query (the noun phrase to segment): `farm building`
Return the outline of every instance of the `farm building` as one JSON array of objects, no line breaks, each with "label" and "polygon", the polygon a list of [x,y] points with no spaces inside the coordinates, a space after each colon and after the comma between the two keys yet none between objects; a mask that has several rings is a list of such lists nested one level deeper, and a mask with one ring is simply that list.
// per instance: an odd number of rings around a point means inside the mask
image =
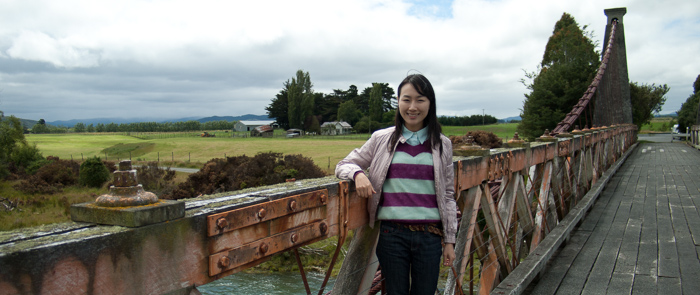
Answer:
[{"label": "farm building", "polygon": [[334,121],[332,122],[326,122],[321,125],[321,129],[322,135],[337,135],[350,134],[352,130],[352,126],[348,123],[344,121]]},{"label": "farm building", "polygon": [[234,127],[234,131],[250,131],[256,128],[257,127],[266,125],[273,126],[274,128],[275,121],[269,120],[271,121],[265,121],[261,120],[257,121],[246,121],[242,120],[235,123]]},{"label": "farm building", "polygon": [[264,137],[269,138],[273,137],[273,134],[274,130],[272,126],[268,125],[263,125],[255,128],[251,131],[251,136],[256,137]]}]

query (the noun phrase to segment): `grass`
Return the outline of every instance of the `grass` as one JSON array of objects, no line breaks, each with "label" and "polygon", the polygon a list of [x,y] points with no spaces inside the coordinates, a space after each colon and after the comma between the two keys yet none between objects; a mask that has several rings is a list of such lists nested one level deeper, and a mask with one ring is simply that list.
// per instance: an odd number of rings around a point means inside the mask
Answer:
[{"label": "grass", "polygon": [[[221,136],[206,138],[195,136],[170,136],[166,133],[161,138],[141,139],[142,134],[138,136],[122,134],[106,134],[102,135],[69,133],[70,134],[32,134],[25,136],[30,143],[36,143],[44,156],[56,156],[62,159],[70,159],[81,160],[95,156],[112,161],[130,159],[136,164],[152,161],[162,162],[166,165],[189,167],[200,167],[210,159],[244,155],[253,156],[261,152],[276,152],[286,154],[300,154],[313,160],[315,164],[325,170],[328,174],[332,174],[336,163],[346,156],[353,149],[361,146],[369,136],[365,134],[338,137],[328,136],[307,136],[299,138],[276,137],[272,138],[246,137],[229,137]],[[482,130],[494,133],[505,140],[513,137],[517,123],[480,126],[444,126],[443,133],[447,135],[464,135],[469,131]]]},{"label": "grass", "polygon": [[244,155],[253,156],[261,152],[277,152],[287,154],[299,154],[311,158],[315,164],[325,170],[330,174],[334,168],[336,163],[344,157],[353,149],[362,145],[366,140],[366,136],[361,136],[354,139],[330,140],[319,137],[286,138],[282,137],[268,138],[262,138],[216,137],[212,138],[192,137],[176,137],[157,139],[140,139],[132,136],[117,135],[69,134],[42,135],[27,135],[27,140],[31,143],[35,143],[44,156],[56,156],[62,159],[71,159],[80,160],[95,156],[112,161],[116,161],[131,158],[136,164],[140,162],[157,161],[173,164],[180,166],[198,167],[213,158]]},{"label": "grass", "polygon": [[[131,158],[134,164],[144,164],[151,161],[159,161],[161,166],[170,166],[198,168],[211,159],[243,155],[253,156],[261,152],[274,152],[286,154],[300,154],[311,159],[330,176],[334,173],[335,165],[351,151],[361,146],[368,138],[369,134],[359,134],[344,136],[307,136],[299,138],[287,138],[282,135],[274,138],[263,138],[241,137],[245,133],[216,132],[216,137],[203,138],[197,133],[167,133],[78,134],[74,133],[62,134],[30,134],[25,136],[29,143],[35,143],[44,156],[56,156],[62,159],[82,160],[95,156],[112,161],[116,161]],[[107,188],[91,189],[80,187],[68,187],[61,193],[54,195],[29,195],[16,191],[11,187],[18,182],[5,181],[0,183],[0,197],[21,202],[22,211],[0,212],[0,230],[6,230],[49,223],[68,221],[70,204],[92,201],[98,196],[108,192]],[[517,123],[464,127],[450,126],[442,127],[446,135],[465,135],[468,131],[481,130],[492,132],[505,139],[513,136]],[[176,184],[186,180],[187,174],[177,173]]]},{"label": "grass", "polygon": [[668,117],[660,117],[658,118],[654,118],[647,124],[641,126],[639,133],[660,133],[664,132],[667,133],[671,132],[673,125],[677,123],[674,118]]}]

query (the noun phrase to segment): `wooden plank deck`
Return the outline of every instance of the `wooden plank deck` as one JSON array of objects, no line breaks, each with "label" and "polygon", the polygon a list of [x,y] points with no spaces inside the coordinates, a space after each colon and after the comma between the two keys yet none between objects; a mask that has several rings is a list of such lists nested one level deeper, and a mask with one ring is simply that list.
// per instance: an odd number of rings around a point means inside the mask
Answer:
[{"label": "wooden plank deck", "polygon": [[698,208],[700,204],[700,151],[680,143],[641,143],[613,177],[578,228],[573,231],[568,242],[554,257],[541,277],[526,293],[539,294],[700,294],[700,214]]}]

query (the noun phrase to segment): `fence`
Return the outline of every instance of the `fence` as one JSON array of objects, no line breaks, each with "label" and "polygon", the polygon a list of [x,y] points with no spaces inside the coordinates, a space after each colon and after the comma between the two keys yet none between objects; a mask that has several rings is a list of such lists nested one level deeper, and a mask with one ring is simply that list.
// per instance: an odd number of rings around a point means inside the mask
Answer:
[{"label": "fence", "polygon": [[[188,294],[198,286],[262,263],[272,255],[336,236],[343,240],[350,230],[357,229],[333,289],[333,294],[370,294],[377,271],[377,262],[372,251],[378,227],[373,230],[367,227],[366,199],[356,197],[350,182],[328,177],[322,178],[186,200],[186,217],[177,220],[138,228],[125,228],[74,223],[8,233],[0,238],[0,294],[26,293],[71,294],[85,290],[103,294],[125,293],[154,294],[170,293]],[[543,142],[527,144],[523,147],[486,151],[488,156],[455,157],[455,187],[457,201],[462,215],[456,245],[458,257],[454,268],[444,270],[450,277],[440,288],[445,294],[459,294],[463,289],[484,294],[496,289],[508,293],[508,286],[498,286],[498,282],[518,279],[519,284],[509,284],[518,288],[533,278],[532,272],[515,276],[525,265],[527,270],[541,268],[540,250],[558,244],[550,241],[559,230],[571,211],[581,212],[580,205],[591,202],[604,173],[631,148],[636,139],[636,126],[616,126],[558,138],[542,138]],[[540,261],[533,267],[531,260]]]}]

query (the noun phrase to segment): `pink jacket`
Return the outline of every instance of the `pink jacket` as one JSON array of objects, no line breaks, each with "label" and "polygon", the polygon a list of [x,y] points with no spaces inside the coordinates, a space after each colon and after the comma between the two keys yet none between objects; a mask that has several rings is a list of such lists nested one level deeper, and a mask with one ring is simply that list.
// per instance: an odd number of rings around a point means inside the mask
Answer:
[{"label": "pink jacket", "polygon": [[[376,193],[368,201],[369,223],[372,228],[376,219],[376,215],[382,192],[384,181],[396,147],[395,145],[390,152],[387,147],[395,127],[391,127],[373,132],[370,139],[359,149],[355,149],[346,157],[337,164],[335,171],[336,177],[347,180],[353,180],[355,173],[366,169],[370,181]],[[446,136],[441,135],[443,149],[442,156],[438,147],[433,147],[432,151],[435,181],[435,188],[444,234],[444,242],[454,244],[457,230],[457,208],[454,196],[454,170],[452,156],[452,144]],[[406,139],[401,135],[398,142],[405,143]]]}]

